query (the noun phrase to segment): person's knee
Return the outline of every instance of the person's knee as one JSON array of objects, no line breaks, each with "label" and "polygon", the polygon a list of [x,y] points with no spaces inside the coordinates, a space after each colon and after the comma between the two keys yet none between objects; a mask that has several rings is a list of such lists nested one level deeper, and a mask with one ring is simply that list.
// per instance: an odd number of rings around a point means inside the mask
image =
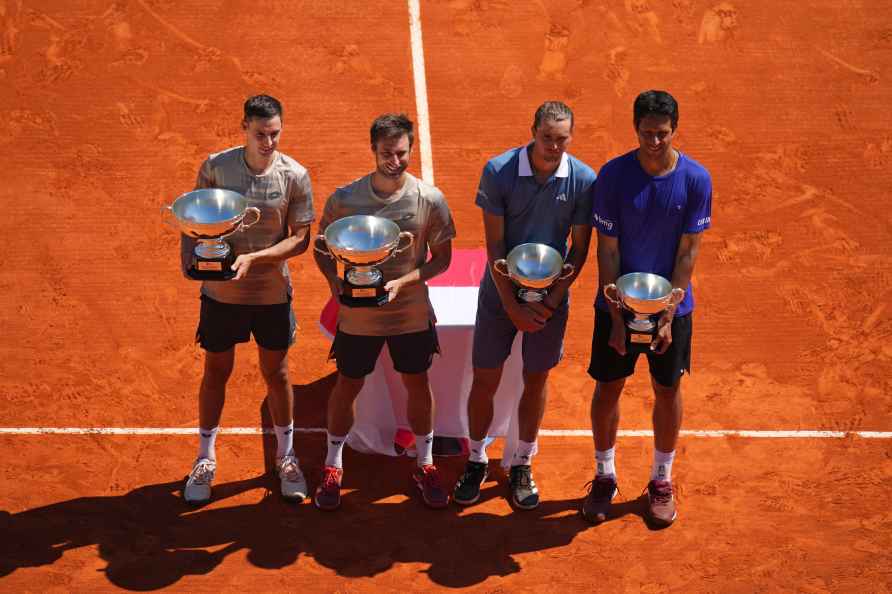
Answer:
[{"label": "person's knee", "polygon": [[502,368],[481,368],[475,367],[473,373],[473,379],[472,392],[479,396],[487,396],[491,399],[497,390],[500,382],[502,372]]},{"label": "person's knee", "polygon": [[603,403],[615,403],[619,398],[622,392],[625,383],[625,379],[621,379],[607,382],[597,382],[594,394],[595,401]]},{"label": "person's knee", "polygon": [[211,386],[224,387],[232,373],[234,360],[234,355],[231,350],[220,353],[206,352],[203,377],[203,383]]},{"label": "person's knee", "polygon": [[425,396],[430,396],[430,391],[429,380],[427,372],[423,372],[414,374],[406,373],[401,374],[403,383],[410,397]]},{"label": "person's knee", "polygon": [[362,389],[365,381],[365,377],[361,377],[355,378],[339,373],[337,377],[335,392],[339,394],[352,397],[351,399],[356,397]]},{"label": "person's knee", "polygon": [[661,402],[668,403],[674,403],[680,401],[681,397],[680,382],[673,386],[665,386],[653,380],[653,389],[655,398]]}]

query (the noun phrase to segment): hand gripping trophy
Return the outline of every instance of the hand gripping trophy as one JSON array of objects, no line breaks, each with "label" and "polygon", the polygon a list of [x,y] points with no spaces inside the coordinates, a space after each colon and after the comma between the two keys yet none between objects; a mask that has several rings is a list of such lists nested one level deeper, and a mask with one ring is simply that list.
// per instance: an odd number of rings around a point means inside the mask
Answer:
[{"label": "hand gripping trophy", "polygon": [[519,302],[542,302],[552,284],[573,274],[575,266],[564,262],[559,252],[546,244],[534,243],[525,243],[516,246],[507,254],[506,258],[496,260],[493,264],[493,269],[500,274],[509,278],[519,287],[516,296]]},{"label": "hand gripping trophy", "polygon": [[[237,274],[230,268],[236,256],[232,248],[222,239],[238,231],[242,231],[256,224],[260,219],[260,209],[247,206],[247,198],[241,194],[229,190],[212,188],[194,190],[181,195],[170,205],[163,207],[162,212],[171,213],[176,223],[176,228],[189,237],[198,240],[193,252],[191,262],[186,271],[188,277],[195,280],[229,280]],[[254,217],[248,224],[244,221],[249,213]]]},{"label": "hand gripping trophy", "polygon": [[[351,307],[373,307],[382,305],[388,301],[388,293],[384,288],[385,283],[382,272],[376,266],[409,248],[414,242],[413,235],[407,231],[400,232],[399,226],[392,220],[380,217],[367,215],[354,215],[342,218],[329,225],[323,234],[316,237],[315,250],[344,264],[344,282],[340,300],[341,304]],[[403,238],[409,240],[404,247],[398,247]],[[318,243],[324,243],[325,249],[318,247]]]},{"label": "hand gripping trophy", "polygon": [[672,287],[671,282],[662,276],[650,273],[637,272],[623,275],[614,282],[603,287],[603,293],[606,299],[626,312],[627,346],[636,346],[640,349],[654,348],[654,342],[658,326],[653,319],[670,307],[678,304],[684,299],[685,293],[684,289]]}]

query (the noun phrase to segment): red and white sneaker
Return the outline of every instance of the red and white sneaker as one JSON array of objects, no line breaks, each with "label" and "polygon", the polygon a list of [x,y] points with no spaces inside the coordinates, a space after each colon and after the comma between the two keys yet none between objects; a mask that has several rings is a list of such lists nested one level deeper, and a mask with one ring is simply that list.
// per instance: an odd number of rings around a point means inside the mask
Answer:
[{"label": "red and white sneaker", "polygon": [[332,511],[338,509],[341,499],[340,494],[340,490],[343,473],[343,469],[332,466],[324,466],[322,474],[322,479],[320,484],[315,491],[314,500],[314,504],[318,509],[326,511]]},{"label": "red and white sneaker", "polygon": [[432,464],[418,467],[413,472],[412,476],[424,502],[427,506],[436,509],[447,508],[449,501],[448,491],[443,488],[440,478],[439,472],[435,465]]}]

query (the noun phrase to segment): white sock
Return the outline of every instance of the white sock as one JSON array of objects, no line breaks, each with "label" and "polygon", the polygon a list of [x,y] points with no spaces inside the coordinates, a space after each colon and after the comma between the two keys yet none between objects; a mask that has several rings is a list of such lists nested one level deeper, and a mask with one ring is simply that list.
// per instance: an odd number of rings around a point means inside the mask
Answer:
[{"label": "white sock", "polygon": [[522,440],[518,440],[518,444],[512,458],[511,466],[526,465],[530,465],[532,460],[533,453],[536,447],[536,442],[527,442]]},{"label": "white sock", "polygon": [[198,459],[205,458],[212,460],[216,460],[215,451],[215,442],[220,427],[218,426],[208,430],[199,427],[199,444]]},{"label": "white sock", "polygon": [[327,466],[332,466],[338,468],[343,468],[342,455],[344,445],[346,440],[346,436],[337,436],[327,433],[327,454],[325,464]]},{"label": "white sock", "polygon": [[615,446],[605,450],[596,450],[596,476],[609,476],[616,477],[615,460]]},{"label": "white sock", "polygon": [[472,462],[484,463],[488,463],[488,456],[486,452],[486,438],[480,441],[474,440],[469,438],[469,456],[468,460]]},{"label": "white sock", "polygon": [[671,481],[671,474],[672,466],[675,455],[675,451],[667,452],[662,452],[655,449],[654,452],[654,460],[651,475],[651,480],[656,480]]},{"label": "white sock", "polygon": [[417,463],[419,467],[427,465],[433,464],[433,444],[434,434],[432,430],[428,435],[415,435],[415,444],[417,455]]},{"label": "white sock", "polygon": [[291,454],[293,450],[293,421],[285,426],[274,426],[277,439],[277,452],[276,457],[281,458],[286,455]]}]

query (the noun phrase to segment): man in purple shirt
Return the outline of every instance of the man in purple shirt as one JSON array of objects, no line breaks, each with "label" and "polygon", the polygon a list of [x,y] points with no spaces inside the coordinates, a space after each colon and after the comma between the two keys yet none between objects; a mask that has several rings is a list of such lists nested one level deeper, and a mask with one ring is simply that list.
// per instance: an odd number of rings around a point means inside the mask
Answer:
[{"label": "man in purple shirt", "polygon": [[[690,283],[703,231],[710,226],[712,189],[710,175],[703,166],[671,146],[678,124],[678,104],[672,96],[663,91],[645,91],[635,99],[633,120],[640,147],[608,162],[599,172],[595,189],[593,224],[597,231],[597,252],[600,288],[631,272],[655,273],[671,281],[674,295],[684,297],[659,315],[656,338],[646,351],[655,397],[653,416],[655,450],[651,478],[648,484],[648,517],[654,524],[668,526],[677,516],[671,478],[671,469],[682,417],[680,382],[685,371],[690,372],[693,296]],[[623,309],[607,301],[600,290],[596,302],[596,317],[589,374],[597,381],[590,410],[596,449],[596,474],[580,511],[592,524],[605,520],[617,488],[614,454],[619,417],[619,400],[626,378],[633,373],[640,350],[629,345]]]}]

